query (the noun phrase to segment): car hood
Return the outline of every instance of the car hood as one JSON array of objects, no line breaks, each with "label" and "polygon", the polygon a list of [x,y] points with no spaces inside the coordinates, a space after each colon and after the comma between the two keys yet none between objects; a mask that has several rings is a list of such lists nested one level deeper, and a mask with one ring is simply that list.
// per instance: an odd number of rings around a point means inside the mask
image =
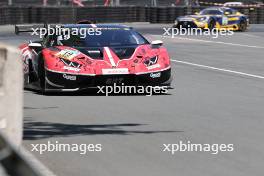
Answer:
[{"label": "car hood", "polygon": [[[97,75],[103,74],[103,69],[127,69],[126,74],[135,74],[139,72],[143,72],[154,71],[165,68],[166,66],[170,65],[169,57],[165,48],[163,47],[157,48],[153,48],[148,44],[144,45],[135,46],[103,47],[76,48],[64,46],[58,46],[44,49],[42,52],[45,60],[45,68],[51,71],[64,72],[78,74],[93,74]],[[160,58],[158,62],[156,67],[148,68],[144,63],[145,60],[155,57],[156,55]]]},{"label": "car hood", "polygon": [[185,16],[181,16],[176,19],[179,21],[192,21],[199,18],[205,17],[209,17],[209,15],[187,15]]}]

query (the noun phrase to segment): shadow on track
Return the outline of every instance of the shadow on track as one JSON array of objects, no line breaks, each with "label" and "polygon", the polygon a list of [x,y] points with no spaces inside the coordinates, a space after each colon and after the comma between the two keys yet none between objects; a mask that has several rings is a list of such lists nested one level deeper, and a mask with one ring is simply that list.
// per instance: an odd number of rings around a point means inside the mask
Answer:
[{"label": "shadow on track", "polygon": [[144,134],[167,133],[182,132],[184,131],[163,131],[149,130],[151,131],[145,130],[127,130],[123,128],[127,128],[136,127],[142,126],[147,124],[128,123],[118,124],[99,124],[89,125],[69,124],[59,123],[43,122],[39,122],[25,121],[24,124],[24,140],[35,140],[56,137],[66,137],[88,135],[121,135]]},{"label": "shadow on track", "polygon": [[[107,95],[102,93],[97,93],[97,91],[91,90],[93,91],[88,91],[70,92],[51,92],[43,94],[43,93],[33,90],[25,89],[27,90],[23,93],[31,93],[36,95],[49,96],[106,96],[104,97],[111,96],[163,96],[173,95],[169,93],[154,93],[150,95],[151,94],[143,93],[130,93],[132,94],[126,93],[120,93],[116,94],[112,93]],[[168,89],[172,89],[174,88],[170,88]]]}]

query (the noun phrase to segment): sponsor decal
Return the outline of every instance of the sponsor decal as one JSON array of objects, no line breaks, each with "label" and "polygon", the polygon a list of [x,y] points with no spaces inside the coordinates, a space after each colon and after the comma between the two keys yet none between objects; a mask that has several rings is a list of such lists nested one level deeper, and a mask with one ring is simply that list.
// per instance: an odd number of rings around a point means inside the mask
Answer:
[{"label": "sponsor decal", "polygon": [[56,56],[64,59],[71,60],[75,57],[81,53],[78,51],[66,49],[65,49],[63,50],[62,50],[56,54]]},{"label": "sponsor decal", "polygon": [[102,69],[102,73],[105,75],[110,74],[128,74],[129,72],[128,73],[128,68],[116,68],[114,69]]},{"label": "sponsor decal", "polygon": [[160,68],[160,64],[156,64],[154,65],[148,66],[147,69],[149,70],[157,68]]},{"label": "sponsor decal", "polygon": [[155,73],[151,73],[150,76],[152,78],[157,78],[161,77],[161,73],[159,72]]},{"label": "sponsor decal", "polygon": [[228,21],[236,21],[240,19],[237,17],[230,17],[232,18],[228,18]]},{"label": "sponsor decal", "polygon": [[76,76],[71,75],[63,74],[63,78],[64,78],[68,80],[75,81],[76,80]]},{"label": "sponsor decal", "polygon": [[224,16],[222,18],[222,25],[227,25],[228,23],[228,17]]},{"label": "sponsor decal", "polygon": [[74,62],[64,59],[60,58],[61,62],[62,62],[67,66],[76,68],[80,68],[81,66],[82,65],[76,62]]},{"label": "sponsor decal", "polygon": [[102,52],[99,50],[88,50],[86,51],[90,54],[100,54]]},{"label": "sponsor decal", "polygon": [[66,66],[64,66],[63,69],[65,69],[78,72],[79,71],[82,69]]},{"label": "sponsor decal", "polygon": [[158,60],[158,57],[156,56],[149,59],[146,59],[144,62],[144,63],[146,66],[150,66],[156,64]]}]

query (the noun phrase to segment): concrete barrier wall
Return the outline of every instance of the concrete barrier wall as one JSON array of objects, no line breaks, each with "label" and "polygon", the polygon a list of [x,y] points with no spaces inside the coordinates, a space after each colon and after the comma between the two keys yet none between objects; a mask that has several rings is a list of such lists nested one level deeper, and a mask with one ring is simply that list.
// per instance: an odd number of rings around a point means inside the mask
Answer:
[{"label": "concrete barrier wall", "polygon": [[[140,22],[163,23],[172,23],[176,17],[184,15],[191,14],[202,9],[207,7],[178,7],[153,7],[131,6],[126,7],[122,6],[118,7],[106,7],[102,6],[92,7],[84,7],[82,8],[74,7],[12,7],[0,7],[0,24],[13,24],[36,23],[74,23],[80,20],[89,19],[96,20],[99,22]],[[260,23],[264,23],[264,8],[252,8],[245,7],[241,8],[236,8],[241,12],[249,16],[250,22],[256,24]]]},{"label": "concrete barrier wall", "polygon": [[6,175],[15,176],[56,176],[49,169],[38,160],[29,152],[22,147],[23,123],[23,76],[22,61],[20,53],[17,48],[10,47],[0,43],[0,148],[2,152],[0,152],[0,176],[8,176]]},{"label": "concrete barrier wall", "polygon": [[19,52],[16,48],[8,47],[0,44],[0,131],[5,134],[6,137],[10,139],[16,146],[20,145],[22,141],[22,135],[23,131],[22,127],[23,121],[23,115],[22,111],[23,105],[23,75],[22,64],[20,58]]}]

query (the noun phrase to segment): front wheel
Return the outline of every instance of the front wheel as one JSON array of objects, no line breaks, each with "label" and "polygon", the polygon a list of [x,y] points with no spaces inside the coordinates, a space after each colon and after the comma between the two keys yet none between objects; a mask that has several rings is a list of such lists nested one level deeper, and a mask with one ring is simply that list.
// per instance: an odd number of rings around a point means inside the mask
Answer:
[{"label": "front wheel", "polygon": [[179,29],[180,28],[178,24],[175,24],[171,27],[174,28]]},{"label": "front wheel", "polygon": [[210,20],[208,23],[208,28],[209,30],[213,30],[215,28],[216,22],[214,20]]},{"label": "front wheel", "polygon": [[39,58],[38,63],[38,72],[39,84],[41,93],[45,94],[46,81],[45,78],[46,77],[45,74],[46,74],[45,71],[44,62],[43,58]]},{"label": "front wheel", "polygon": [[239,25],[239,31],[243,32],[247,30],[247,24],[246,20],[242,20]]}]

